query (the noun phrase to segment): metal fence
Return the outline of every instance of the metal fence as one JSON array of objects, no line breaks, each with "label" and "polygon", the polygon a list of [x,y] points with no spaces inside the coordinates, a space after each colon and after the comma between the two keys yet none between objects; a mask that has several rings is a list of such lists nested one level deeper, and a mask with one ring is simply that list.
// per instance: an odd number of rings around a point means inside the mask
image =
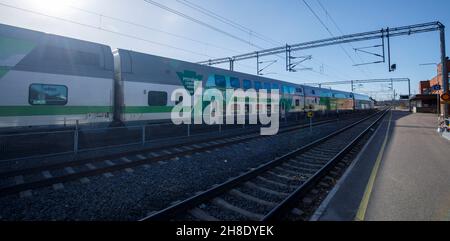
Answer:
[{"label": "metal fence", "polygon": [[[164,141],[169,141],[175,138],[191,137],[212,134],[220,134],[228,130],[244,128],[255,128],[255,125],[174,125],[171,123],[164,124],[142,125],[119,127],[111,127],[95,128],[83,126],[81,129],[77,123],[69,130],[32,132],[16,134],[0,134],[0,160],[12,160],[24,158],[47,156],[63,154],[76,154],[82,152],[100,150],[108,148],[145,145],[152,144]],[[282,120],[281,125],[287,125],[290,123],[308,122],[306,114],[301,113]],[[328,113],[321,113],[314,117],[316,121],[333,116]]]}]

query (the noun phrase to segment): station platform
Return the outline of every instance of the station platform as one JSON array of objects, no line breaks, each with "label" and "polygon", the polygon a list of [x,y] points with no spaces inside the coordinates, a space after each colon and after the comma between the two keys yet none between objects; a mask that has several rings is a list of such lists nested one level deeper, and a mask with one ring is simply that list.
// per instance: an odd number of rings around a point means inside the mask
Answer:
[{"label": "station platform", "polygon": [[450,221],[450,141],[443,139],[437,131],[437,116],[432,114],[413,114],[401,111],[392,111],[383,121],[378,130],[319,208],[312,218],[313,221],[407,221]]}]

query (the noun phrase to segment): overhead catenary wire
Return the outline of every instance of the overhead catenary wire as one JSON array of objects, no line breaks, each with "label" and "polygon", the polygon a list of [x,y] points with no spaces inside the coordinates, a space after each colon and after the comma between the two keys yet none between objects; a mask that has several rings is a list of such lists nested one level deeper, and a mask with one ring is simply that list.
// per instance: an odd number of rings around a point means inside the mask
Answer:
[{"label": "overhead catenary wire", "polygon": [[[197,55],[213,58],[214,57],[195,52],[187,50],[181,48],[168,45],[145,39],[134,36],[106,29],[102,29],[98,28],[101,26],[96,26],[78,22],[77,21],[60,17],[54,16],[33,10],[24,8],[3,3],[0,2],[0,6],[1,6],[17,10],[31,14],[45,17],[72,24],[78,25],[84,27],[102,31],[133,39],[146,42],[153,44],[178,50]],[[248,67],[250,66],[245,66]]]},{"label": "overhead catenary wire", "polygon": [[[0,5],[6,7],[14,9],[32,14],[41,16],[72,24],[78,25],[84,27],[102,31],[124,37],[137,40],[164,47],[196,55],[211,58],[215,57],[189,50],[152,40],[147,39],[137,36],[120,32],[113,30],[104,28],[101,20],[99,26],[84,23],[73,20],[44,13],[34,10],[8,4],[0,2]],[[65,6],[80,11],[91,14],[96,15],[100,17],[107,18],[129,24],[144,28],[150,30],[162,32],[176,37],[178,35],[160,30],[119,18],[106,15],[89,10],[71,6]],[[333,77],[332,76],[316,71],[311,71],[317,74],[329,77]],[[204,44],[211,44],[191,39],[192,41]],[[277,74],[281,76],[287,77],[289,75]],[[178,37],[185,38],[179,34]],[[344,79],[340,77],[336,79]],[[233,50],[228,50],[230,51],[237,52]],[[222,47],[216,46],[225,49],[227,49]]]},{"label": "overhead catenary wire", "polygon": [[[320,0],[316,0],[318,4],[325,13],[329,20],[330,20],[341,35],[345,35],[344,33],[337,23],[326,8],[325,7]],[[358,57],[361,62],[365,62],[358,52],[355,52],[356,56]],[[354,45],[351,43],[348,44],[353,48],[351,49],[356,49]]]},{"label": "overhead catenary wire", "polygon": [[8,4],[0,2],[0,6],[2,6],[33,14],[46,17],[73,24],[93,29],[98,30],[133,39],[141,41],[160,46],[188,53],[200,56],[211,58],[212,56],[206,54],[200,53],[193,51],[170,45],[152,40],[146,39],[141,37],[112,30],[104,28],[101,26],[97,26],[79,22],[77,21],[60,17],[51,15],[37,11]]},{"label": "overhead catenary wire", "polygon": [[77,7],[68,5],[67,7],[74,9],[78,11],[83,12],[100,17],[101,18],[105,18],[131,25],[142,28],[148,30],[160,33],[177,38],[186,40],[207,46],[213,47],[219,49],[226,50],[231,52],[238,53],[238,51],[227,48],[223,46],[220,46],[200,40],[196,39],[186,36],[178,34],[155,28],[145,25],[127,20],[107,15],[82,8]]},{"label": "overhead catenary wire", "polygon": [[160,3],[150,0],[143,0],[146,2],[160,8],[179,16],[184,18],[215,31],[223,34],[229,37],[244,43],[260,49],[264,49],[262,47],[252,43],[249,41],[230,33],[212,25],[205,22],[197,19],[186,14],[169,7]]},{"label": "overhead catenary wire", "polygon": [[268,43],[275,45],[280,45],[284,43],[279,42],[261,34],[256,32],[253,30],[222,16],[218,14],[199,5],[187,0],[175,0],[178,2],[188,7],[196,10],[204,14],[221,22],[239,30],[246,33],[256,37],[257,38]]},{"label": "overhead catenary wire", "polygon": [[[259,46],[230,33],[221,29],[210,24],[200,20],[192,17],[186,14],[162,4],[156,2],[151,0],[143,0],[146,2],[160,8],[179,16],[189,20],[202,26],[207,27],[213,30],[226,35],[242,42],[250,45],[262,51],[263,47]],[[205,14],[209,16],[213,16],[217,19],[222,19],[222,21],[227,22],[231,24],[232,21],[210,11],[202,7],[200,7],[189,2],[188,4],[193,7]],[[315,73],[324,76],[331,77],[318,71],[313,70],[311,71]],[[240,28],[245,29],[250,29],[241,25],[240,24]],[[283,59],[285,58],[283,56],[277,55],[278,58]],[[261,36],[262,35],[252,31],[254,33]]]},{"label": "overhead catenary wire", "polygon": [[[335,36],[328,27],[322,20],[318,15],[307,2],[306,0],[301,0],[308,9],[325,29],[330,35],[331,37],[335,37]],[[340,44],[340,47],[348,58],[349,58],[353,65],[356,65],[357,63],[355,61],[350,55],[346,49]],[[359,70],[368,77],[366,72],[361,69]]]}]

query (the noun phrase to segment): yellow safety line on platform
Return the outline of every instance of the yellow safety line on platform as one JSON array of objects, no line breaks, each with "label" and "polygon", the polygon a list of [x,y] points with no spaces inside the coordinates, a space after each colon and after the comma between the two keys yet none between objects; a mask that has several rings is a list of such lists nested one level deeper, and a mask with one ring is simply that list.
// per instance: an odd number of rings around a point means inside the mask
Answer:
[{"label": "yellow safety line on platform", "polygon": [[377,157],[377,159],[375,165],[373,169],[368,183],[362,200],[359,207],[357,214],[355,218],[355,221],[364,221],[368,205],[375,181],[382,159],[389,137],[389,133],[392,119],[392,111],[390,111],[390,116],[385,138],[380,151]]}]

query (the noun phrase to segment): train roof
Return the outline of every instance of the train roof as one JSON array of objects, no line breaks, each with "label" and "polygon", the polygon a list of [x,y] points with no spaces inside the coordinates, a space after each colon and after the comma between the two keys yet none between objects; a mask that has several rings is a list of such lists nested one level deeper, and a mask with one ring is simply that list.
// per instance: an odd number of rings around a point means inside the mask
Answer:
[{"label": "train roof", "polygon": [[6,67],[10,69],[35,72],[41,72],[58,74],[75,75],[104,78],[112,78],[114,67],[112,52],[110,47],[105,45],[36,31],[0,24],[0,66]]},{"label": "train roof", "polygon": [[[180,82],[176,76],[176,72],[182,70],[182,69],[194,71],[197,73],[204,73],[202,76],[205,81],[209,76],[205,73],[212,74],[238,77],[254,81],[269,82],[275,82],[289,84],[286,82],[267,78],[228,70],[184,61],[134,51],[121,49],[118,49],[113,52],[119,54],[121,62],[121,71],[123,76],[128,81],[145,82],[149,82],[149,76],[152,77],[151,82],[153,83],[173,85],[180,85]],[[148,67],[152,65],[152,69]],[[170,76],[173,78],[168,78]]]},{"label": "train roof", "polygon": [[[114,51],[120,57],[121,71],[123,80],[137,82],[149,82],[158,84],[177,85],[181,83],[177,75],[181,70],[189,70],[198,77],[202,77],[203,82],[207,80],[208,76],[212,74],[237,77],[237,78],[255,81],[277,83],[284,85],[304,88],[306,92],[309,90],[314,90],[316,96],[331,96],[334,94],[341,94],[345,95],[349,98],[351,98],[351,93],[343,91],[302,85],[287,82],[244,73],[237,72],[219,68],[197,64],[189,62],[143,53],[122,49],[118,49]],[[356,98],[369,100],[368,96],[354,94]]]}]

